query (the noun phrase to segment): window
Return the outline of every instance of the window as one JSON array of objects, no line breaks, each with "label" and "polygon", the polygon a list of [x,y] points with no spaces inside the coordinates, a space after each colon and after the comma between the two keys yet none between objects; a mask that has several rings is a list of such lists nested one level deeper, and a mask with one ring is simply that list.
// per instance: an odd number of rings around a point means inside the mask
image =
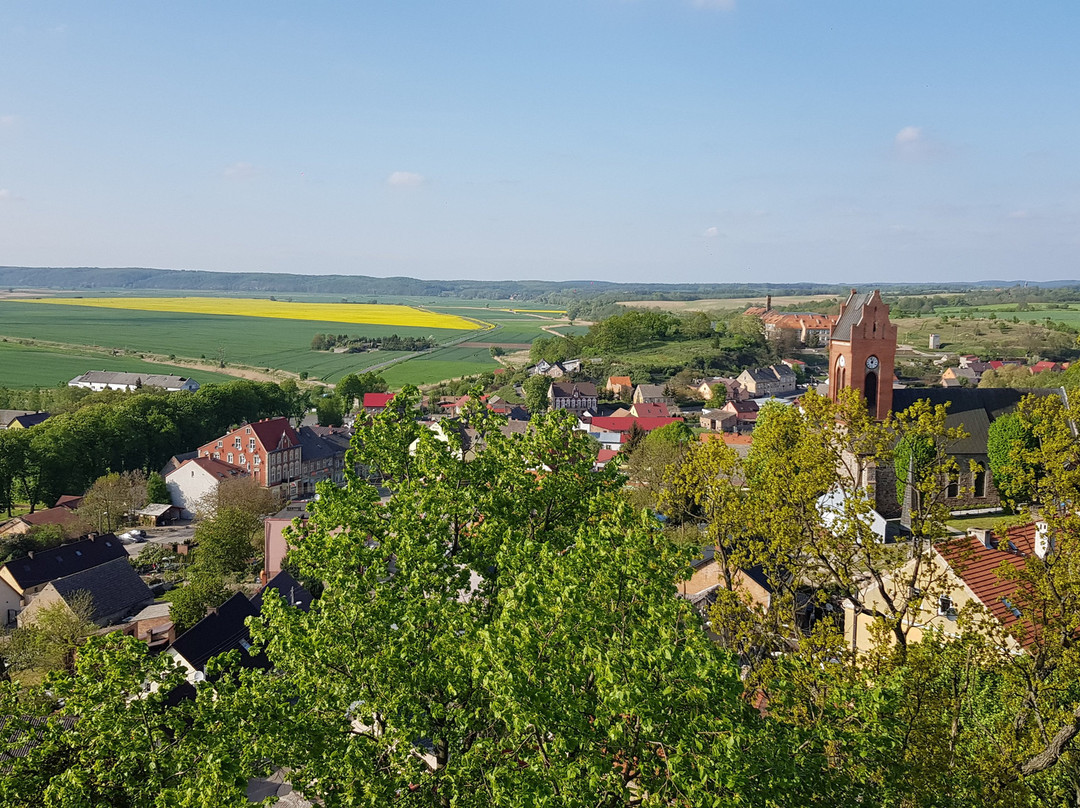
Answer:
[{"label": "window", "polygon": [[213,459],[218,460],[220,460],[220,453],[216,452],[213,455]]},{"label": "window", "polygon": [[234,440],[234,447],[239,450],[242,446],[241,438],[237,436]]},{"label": "window", "polygon": [[254,458],[254,465],[258,467],[261,463],[261,457],[257,454]]},{"label": "window", "polygon": [[959,481],[957,475],[951,475],[947,486],[946,495],[947,498],[957,498],[959,495]]},{"label": "window", "polygon": [[222,440],[218,440],[216,444],[217,449],[218,448],[222,448],[223,446],[223,442]]},{"label": "window", "polygon": [[233,454],[228,452],[227,456],[227,460],[230,464],[233,463]]},{"label": "window", "polygon": [[240,453],[239,457],[239,461],[240,465],[245,465],[246,463],[246,456]]},{"label": "window", "polygon": [[973,482],[974,494],[975,497],[986,497],[986,473],[985,469],[980,469],[975,473]]},{"label": "window", "polygon": [[956,617],[956,611],[951,597],[945,595],[939,596],[938,611],[938,616]]},{"label": "window", "polygon": [[256,442],[254,438],[250,438],[248,444],[248,446],[249,450],[254,451],[256,447]]}]

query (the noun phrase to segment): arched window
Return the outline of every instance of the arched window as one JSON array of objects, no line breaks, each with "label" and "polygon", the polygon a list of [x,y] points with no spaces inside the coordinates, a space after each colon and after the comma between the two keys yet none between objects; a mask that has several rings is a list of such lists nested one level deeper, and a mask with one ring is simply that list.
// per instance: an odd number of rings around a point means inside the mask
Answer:
[{"label": "arched window", "polygon": [[877,417],[878,393],[878,376],[876,372],[872,371],[868,371],[865,376],[864,389],[864,394],[867,404],[868,410],[873,416]]}]

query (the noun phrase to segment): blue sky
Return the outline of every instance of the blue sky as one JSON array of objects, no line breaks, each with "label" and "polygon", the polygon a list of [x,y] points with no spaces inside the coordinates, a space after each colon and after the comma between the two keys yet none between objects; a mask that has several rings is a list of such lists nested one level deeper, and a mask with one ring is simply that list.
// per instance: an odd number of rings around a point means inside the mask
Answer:
[{"label": "blue sky", "polygon": [[748,0],[554,0],[174,3],[8,0],[0,6],[0,265],[119,266],[453,278],[532,278],[686,282],[795,281],[846,282],[1080,278],[1080,4],[1069,2]]}]

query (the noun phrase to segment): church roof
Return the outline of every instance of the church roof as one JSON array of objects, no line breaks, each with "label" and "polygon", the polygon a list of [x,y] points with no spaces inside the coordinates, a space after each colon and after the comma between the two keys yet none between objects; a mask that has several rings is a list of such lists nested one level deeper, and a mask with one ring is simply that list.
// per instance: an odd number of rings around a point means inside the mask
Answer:
[{"label": "church roof", "polygon": [[853,293],[846,304],[833,329],[831,337],[833,340],[846,341],[851,341],[851,329],[860,322],[864,307],[870,302],[875,292],[861,294]]},{"label": "church roof", "polygon": [[947,428],[962,427],[970,436],[950,446],[950,453],[959,455],[968,454],[978,455],[986,453],[989,426],[994,420],[1014,410],[1024,396],[1031,394],[1042,396],[1057,395],[1064,399],[1064,391],[1059,389],[970,388],[906,388],[893,390],[892,411],[898,413],[913,405],[917,400],[928,400],[932,406],[948,404],[946,423]]}]

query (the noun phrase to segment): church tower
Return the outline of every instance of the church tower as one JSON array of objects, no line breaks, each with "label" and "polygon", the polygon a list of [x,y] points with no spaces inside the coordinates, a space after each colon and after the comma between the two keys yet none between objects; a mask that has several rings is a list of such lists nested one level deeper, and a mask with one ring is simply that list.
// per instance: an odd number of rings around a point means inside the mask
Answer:
[{"label": "church tower", "polygon": [[848,300],[841,304],[839,317],[833,329],[829,345],[829,393],[831,400],[836,401],[839,390],[851,387],[860,391],[867,403],[870,413],[880,420],[885,418],[891,410],[897,335],[897,328],[889,321],[889,306],[883,303],[878,289],[871,293],[859,294],[853,289]]}]

